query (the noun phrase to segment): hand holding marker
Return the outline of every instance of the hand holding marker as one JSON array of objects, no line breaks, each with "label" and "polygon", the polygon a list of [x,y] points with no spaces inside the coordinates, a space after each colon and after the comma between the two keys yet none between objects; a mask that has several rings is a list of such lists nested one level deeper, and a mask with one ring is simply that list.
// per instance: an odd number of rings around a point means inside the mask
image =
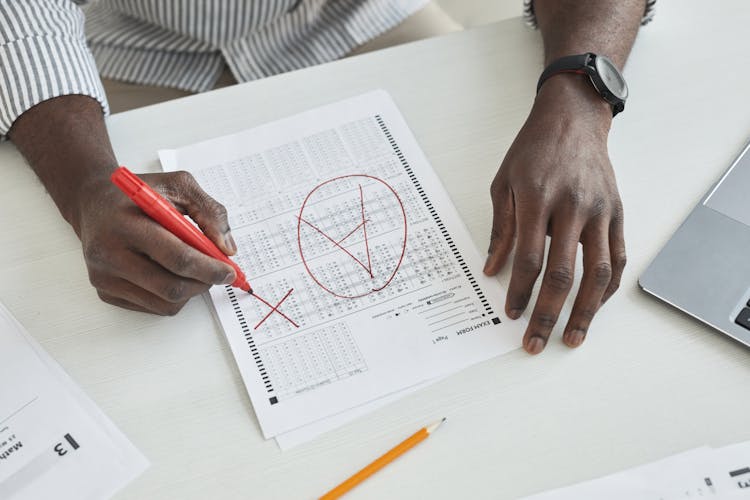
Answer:
[{"label": "hand holding marker", "polygon": [[121,166],[115,170],[111,177],[112,182],[150,217],[185,243],[207,255],[217,259],[231,266],[236,271],[236,278],[232,285],[253,295],[253,291],[241,269],[230,259],[207,237],[195,226],[188,221],[173,205],[125,167]]}]

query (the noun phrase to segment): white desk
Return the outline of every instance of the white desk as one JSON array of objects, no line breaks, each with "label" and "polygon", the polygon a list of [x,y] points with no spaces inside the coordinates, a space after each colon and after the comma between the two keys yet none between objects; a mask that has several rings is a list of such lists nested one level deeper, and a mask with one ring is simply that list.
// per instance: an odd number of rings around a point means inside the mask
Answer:
[{"label": "white desk", "polygon": [[[263,442],[248,399],[225,340],[201,298],[193,301],[175,318],[161,318],[120,310],[101,303],[88,283],[78,241],[10,143],[0,146],[0,228],[0,299],[151,460],[154,466],[120,495],[120,499],[309,498],[324,491],[422,425],[445,415],[450,420],[433,438],[356,490],[351,498],[509,498],[606,474],[703,444],[719,445],[749,439],[750,351],[642,294],[635,280],[675,228],[750,136],[746,86],[750,76],[746,21],[750,10],[743,0],[723,1],[720,7],[696,0],[660,0],[656,20],[641,33],[626,73],[633,94],[625,113],[615,120],[610,145],[626,209],[626,232],[630,259],[621,290],[600,313],[583,348],[571,351],[560,343],[558,330],[543,355],[533,358],[519,351],[474,367],[302,447],[282,454],[273,441]],[[380,86],[391,92],[481,247],[486,246],[490,222],[489,182],[529,108],[541,63],[541,37],[514,20],[111,117],[108,122],[120,162],[141,170],[157,170],[156,150],[243,129]]]}]

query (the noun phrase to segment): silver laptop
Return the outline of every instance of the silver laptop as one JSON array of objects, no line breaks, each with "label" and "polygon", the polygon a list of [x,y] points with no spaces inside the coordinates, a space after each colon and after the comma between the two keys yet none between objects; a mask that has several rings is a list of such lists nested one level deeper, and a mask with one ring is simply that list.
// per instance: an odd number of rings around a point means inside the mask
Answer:
[{"label": "silver laptop", "polygon": [[703,198],[639,279],[640,286],[646,291],[726,334],[744,344],[750,346],[750,145],[749,143],[720,180]]}]

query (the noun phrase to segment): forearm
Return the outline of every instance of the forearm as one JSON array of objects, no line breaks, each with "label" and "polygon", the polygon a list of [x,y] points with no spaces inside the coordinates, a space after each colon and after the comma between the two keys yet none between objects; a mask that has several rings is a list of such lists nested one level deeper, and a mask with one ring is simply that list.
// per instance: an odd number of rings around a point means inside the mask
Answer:
[{"label": "forearm", "polygon": [[646,4],[646,0],[535,0],[534,7],[538,24],[544,40],[545,58],[545,66],[560,57],[588,52],[606,56],[622,69],[634,42]]},{"label": "forearm", "polygon": [[68,95],[45,101],[23,113],[15,122],[9,133],[10,138],[31,166],[55,202],[64,218],[78,231],[77,221],[82,202],[88,189],[105,179],[117,165],[104,122],[100,103],[89,97],[78,95]]},{"label": "forearm", "polygon": [[[591,52],[610,58],[621,69],[631,49],[645,9],[645,0],[535,0],[534,5],[537,23],[541,31],[544,43],[546,65],[561,57]],[[586,76],[572,73],[561,73],[547,80],[538,93],[532,113],[539,115],[542,119],[555,122],[561,129],[568,128],[573,120],[605,140],[612,120],[612,107],[598,95]]]},{"label": "forearm", "polygon": [[[227,284],[234,281],[235,275],[231,267],[190,247],[139,210],[108,178],[117,164],[103,120],[101,105],[95,99],[78,95],[70,95],[45,101],[23,113],[13,124],[9,136],[40,178],[65,218],[73,227],[80,239],[90,281],[103,301],[128,309],[171,315],[179,311],[191,297],[205,292],[212,284]],[[142,179],[166,196],[174,205],[192,218],[206,235],[226,254],[232,254],[236,249],[230,233],[225,209],[203,191],[189,173],[143,174]]]},{"label": "forearm", "polygon": [[[537,95],[528,118],[507,153],[491,187],[493,218],[489,254],[483,272],[494,276],[505,264],[515,247],[515,252],[505,308],[509,318],[517,319],[528,306],[537,279],[543,270],[541,285],[523,340],[524,347],[530,354],[539,354],[545,347],[573,285],[579,242],[583,247],[583,274],[563,335],[564,343],[575,348],[584,341],[594,315],[619,286],[625,263],[622,207],[612,166],[607,153],[607,138],[613,114],[612,106],[600,96],[585,74],[563,72],[546,79]],[[645,0],[535,0],[533,6],[544,41],[546,66],[561,57],[591,52],[608,57],[620,68],[625,64],[645,9]],[[548,252],[546,235],[551,237]]]}]

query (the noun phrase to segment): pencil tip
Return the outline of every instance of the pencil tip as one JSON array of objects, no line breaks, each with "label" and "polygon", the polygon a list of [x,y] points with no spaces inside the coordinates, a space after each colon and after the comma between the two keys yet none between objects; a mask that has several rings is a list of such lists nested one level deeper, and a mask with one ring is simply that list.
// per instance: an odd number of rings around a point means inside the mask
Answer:
[{"label": "pencil tip", "polygon": [[434,423],[426,427],[428,434],[430,434],[433,432],[444,423],[447,419],[448,418],[444,417],[441,420]]},{"label": "pencil tip", "polygon": [[254,295],[253,289],[251,288],[246,291],[251,295]]}]

